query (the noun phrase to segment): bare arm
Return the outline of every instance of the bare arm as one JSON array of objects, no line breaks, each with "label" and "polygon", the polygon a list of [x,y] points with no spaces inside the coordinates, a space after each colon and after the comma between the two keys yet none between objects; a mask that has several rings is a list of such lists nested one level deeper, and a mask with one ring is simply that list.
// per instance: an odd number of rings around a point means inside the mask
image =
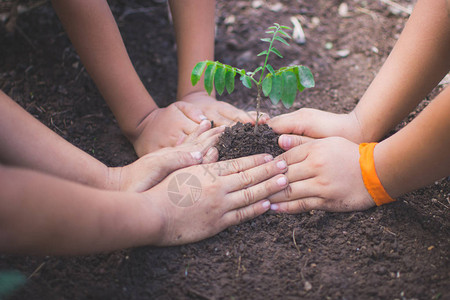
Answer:
[{"label": "bare arm", "polygon": [[362,132],[365,140],[370,141],[379,140],[413,110],[417,105],[437,84],[450,69],[450,17],[444,0],[427,0],[418,2],[400,37],[388,58],[354,110],[357,117],[362,127]]},{"label": "bare arm", "polygon": [[33,171],[0,166],[0,251],[17,254],[83,254],[107,251],[146,244],[152,244],[158,240],[161,230],[162,218],[157,207],[153,206],[149,210],[142,194],[106,191],[96,189]]},{"label": "bare arm", "polygon": [[102,0],[93,1],[89,0],[53,0],[53,5],[80,57],[84,65],[117,119],[120,126],[126,135],[130,137],[135,136],[139,123],[157,107],[155,103],[143,85],[130,60],[114,18],[106,1]]},{"label": "bare arm", "polygon": [[205,91],[203,85],[199,84],[193,87],[190,80],[192,70],[196,63],[205,60],[214,60],[215,12],[215,0],[198,0],[194,1],[190,0],[184,1],[171,0],[169,1],[173,19],[176,36],[178,61],[178,87],[177,98],[180,99],[189,94],[194,92]]},{"label": "bare arm", "polygon": [[[450,13],[444,0],[433,0],[427,1],[419,0],[407,24],[389,57],[353,111],[348,114],[335,114],[313,109],[305,108],[289,114],[273,118],[269,123],[277,132],[281,133],[302,135],[314,138],[320,138],[334,136],[340,136],[357,143],[378,141],[414,109],[419,102],[429,93],[450,69]],[[298,141],[298,137],[292,137],[291,145],[295,144],[294,138]],[[285,140],[286,135],[280,141]],[[280,142],[282,148],[286,149]]]},{"label": "bare arm", "polygon": [[374,156],[376,169],[381,182],[391,197],[396,197],[405,193],[425,186],[440,178],[450,175],[450,86],[443,90],[411,123],[394,135],[383,141],[375,147],[375,152]]},{"label": "bare arm", "polygon": [[102,163],[78,148],[72,145],[48,128],[29,114],[0,90],[0,163],[37,170],[70,180],[93,186],[105,188],[110,184],[108,181],[108,168]]}]

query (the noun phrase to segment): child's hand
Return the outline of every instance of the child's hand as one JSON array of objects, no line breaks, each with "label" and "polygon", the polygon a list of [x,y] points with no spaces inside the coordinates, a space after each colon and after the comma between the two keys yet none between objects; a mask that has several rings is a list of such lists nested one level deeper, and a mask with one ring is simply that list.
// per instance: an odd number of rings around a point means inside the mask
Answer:
[{"label": "child's hand", "polygon": [[[202,110],[208,119],[214,121],[214,124],[218,126],[225,125],[229,126],[238,121],[242,123],[255,123],[256,116],[256,112],[246,112],[242,110],[237,108],[230,104],[225,102],[216,100],[214,97],[209,96],[206,92],[202,91],[203,92],[195,92],[187,95],[183,97],[180,101],[194,104],[197,107]],[[265,123],[270,117],[264,113],[260,119],[259,123]]]},{"label": "child's hand", "polygon": [[184,143],[176,147],[169,147],[147,154],[131,164],[120,168],[109,168],[109,179],[115,187],[116,190],[123,191],[143,192],[154,186],[163,180],[167,175],[176,170],[200,163],[208,163],[217,161],[218,157],[217,149],[213,147],[217,142],[219,135],[223,132],[224,128],[220,127],[209,130],[212,124],[208,121],[203,121],[193,133],[191,133]]},{"label": "child's hand", "polygon": [[370,196],[363,182],[359,162],[359,154],[358,145],[340,137],[333,137],[309,142],[292,149],[279,156],[288,163],[289,169],[286,174],[290,183],[286,189],[269,197],[272,204],[270,209],[280,212],[297,213],[315,210],[322,210],[338,212],[362,210],[375,206],[374,202]]},{"label": "child's hand", "polygon": [[171,147],[179,144],[179,141],[183,141],[185,137],[194,131],[202,120],[206,119],[202,111],[192,104],[183,102],[176,102],[164,108],[160,108],[156,109],[143,120],[139,126],[141,128],[138,136],[131,140],[138,156],[140,157],[146,154],[164,147]]},{"label": "child's hand", "polygon": [[[293,134],[311,138],[322,138],[336,136],[343,137],[356,143],[366,142],[363,135],[359,122],[354,112],[347,114],[336,114],[319,110],[307,108],[302,108],[294,112],[274,117],[267,122],[269,126],[273,128],[276,133],[285,134]],[[290,146],[284,134],[279,140],[280,147],[287,150],[301,143],[310,140],[303,138],[301,141],[299,137],[292,137]]]},{"label": "child's hand", "polygon": [[262,214],[269,209],[270,203],[266,200],[268,196],[285,188],[288,184],[286,176],[282,175],[287,169],[285,162],[280,160],[274,160],[270,155],[262,154],[229,161],[224,161],[211,164],[192,166],[175,172],[170,175],[162,182],[144,194],[148,198],[150,213],[154,215],[156,209],[163,220],[156,245],[162,246],[183,244],[197,241],[212,236],[228,227],[250,219]]}]

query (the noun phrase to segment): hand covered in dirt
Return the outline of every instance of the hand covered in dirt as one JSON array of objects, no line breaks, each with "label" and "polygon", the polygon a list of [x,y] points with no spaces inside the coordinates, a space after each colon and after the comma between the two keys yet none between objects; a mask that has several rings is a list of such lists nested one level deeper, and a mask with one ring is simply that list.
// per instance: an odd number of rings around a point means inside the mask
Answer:
[{"label": "hand covered in dirt", "polygon": [[157,245],[178,245],[198,241],[214,235],[228,227],[250,219],[262,214],[270,208],[270,202],[266,200],[268,196],[284,189],[288,184],[285,174],[287,167],[283,160],[273,160],[272,156],[264,154],[227,161],[193,166],[174,172],[158,185],[144,193],[150,202],[149,209],[154,210],[155,205],[160,211],[163,220]]},{"label": "hand covered in dirt", "polygon": [[[209,96],[206,92],[202,91],[203,92],[195,92],[187,95],[183,97],[180,101],[189,103],[193,104],[197,107],[202,110],[208,119],[214,121],[214,125],[220,126],[225,125],[229,126],[237,122],[246,123],[250,123],[254,124],[256,119],[256,112],[246,112],[242,110],[237,108],[230,104],[225,102],[216,100],[214,97]],[[259,124],[265,123],[269,120],[269,116],[267,114],[263,114],[260,119]]]},{"label": "hand covered in dirt", "polygon": [[137,137],[131,141],[138,156],[140,157],[146,154],[164,147],[173,147],[182,142],[186,137],[188,135],[193,132],[201,121],[206,119],[202,111],[192,104],[184,102],[176,102],[164,108],[158,108],[153,111],[143,120],[139,126],[141,128]]},{"label": "hand covered in dirt", "polygon": [[337,114],[310,108],[302,108],[294,112],[274,117],[267,122],[269,126],[273,128],[275,132],[282,134],[279,140],[279,144],[282,149],[288,150],[293,147],[312,140],[313,139],[337,136],[345,138],[356,143],[364,142],[363,134],[358,120],[354,112],[347,114]]},{"label": "hand covered in dirt", "polygon": [[374,202],[367,191],[362,178],[359,162],[359,152],[358,145],[339,137],[332,137],[309,142],[293,148],[278,157],[288,163],[289,170],[286,174],[290,183],[288,187],[282,191],[269,197],[272,204],[271,209],[278,212],[295,213],[305,212],[313,210],[323,210],[337,212],[360,211],[375,206]]},{"label": "hand covered in dirt", "polygon": [[142,192],[147,190],[154,186],[163,180],[167,175],[176,170],[200,163],[209,163],[217,161],[218,157],[217,149],[213,147],[217,142],[219,136],[223,131],[225,127],[218,127],[211,130],[211,123],[206,120],[201,122],[197,129],[192,133],[188,137],[183,144],[175,147],[167,147],[145,155],[133,163],[123,167],[109,169],[110,180],[115,184],[117,190],[124,191]]}]

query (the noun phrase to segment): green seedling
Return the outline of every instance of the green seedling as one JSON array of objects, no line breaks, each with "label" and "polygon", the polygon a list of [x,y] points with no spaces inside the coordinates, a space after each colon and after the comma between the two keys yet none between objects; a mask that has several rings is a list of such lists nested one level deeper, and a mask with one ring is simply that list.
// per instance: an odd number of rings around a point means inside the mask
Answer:
[{"label": "green seedling", "polygon": [[[223,95],[225,88],[230,95],[234,90],[235,86],[235,75],[240,74],[240,80],[245,87],[251,89],[254,83],[257,89],[256,108],[257,113],[256,118],[255,132],[259,121],[260,115],[261,94],[269,98],[275,106],[280,100],[286,108],[290,108],[293,104],[297,95],[297,91],[301,92],[306,88],[310,88],[315,86],[313,75],[308,67],[300,65],[293,65],[276,70],[268,63],[269,55],[272,53],[281,58],[283,58],[279,50],[274,47],[275,40],[288,46],[290,45],[286,40],[292,37],[284,30],[293,30],[289,27],[274,23],[274,25],[269,27],[266,32],[270,37],[262,38],[261,41],[265,43],[270,43],[268,49],[261,52],[256,56],[265,56],[264,64],[258,67],[251,72],[224,64],[218,61],[210,61],[208,60],[197,63],[192,72],[191,77],[192,84],[195,85],[199,82],[204,71],[204,83],[205,89],[210,96],[214,86],[219,95]],[[254,77],[259,73],[259,80]]]}]

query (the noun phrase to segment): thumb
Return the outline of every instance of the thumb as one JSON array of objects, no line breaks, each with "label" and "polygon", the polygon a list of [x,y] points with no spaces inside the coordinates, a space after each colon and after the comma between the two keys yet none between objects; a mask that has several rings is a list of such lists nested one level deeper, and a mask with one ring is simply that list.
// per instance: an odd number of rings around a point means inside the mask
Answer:
[{"label": "thumb", "polygon": [[284,150],[288,150],[296,146],[298,146],[314,140],[313,138],[297,135],[292,135],[284,134],[279,137],[278,142],[279,146]]},{"label": "thumb", "polygon": [[194,122],[199,123],[203,120],[207,120],[207,118],[204,114],[202,110],[198,108],[193,104],[186,102],[182,101],[178,101],[173,104],[185,115]]},{"label": "thumb", "polygon": [[193,152],[177,151],[173,151],[164,155],[164,162],[160,166],[160,174],[161,178],[164,178],[171,173],[177,170],[194,165],[202,163],[203,157],[201,152],[197,151]]},{"label": "thumb", "polygon": [[301,122],[297,114],[297,111],[294,111],[294,112],[282,115],[277,116],[267,121],[267,124],[276,132],[282,134],[291,134],[289,133],[297,134],[301,134],[304,132],[299,132],[300,130],[299,129]]}]

